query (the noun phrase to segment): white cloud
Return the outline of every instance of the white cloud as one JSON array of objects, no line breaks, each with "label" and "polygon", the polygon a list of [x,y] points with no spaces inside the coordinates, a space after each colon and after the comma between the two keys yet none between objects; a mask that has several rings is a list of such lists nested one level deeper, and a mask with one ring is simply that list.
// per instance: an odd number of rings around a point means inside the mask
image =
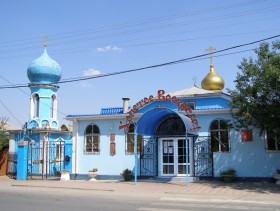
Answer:
[{"label": "white cloud", "polygon": [[[91,68],[90,69],[83,71],[83,76],[90,77],[94,76],[98,76],[98,75],[102,74],[102,72],[98,70]],[[90,81],[81,81],[80,83],[80,87],[85,88],[90,88],[93,86],[88,82]]]},{"label": "white cloud", "polygon": [[109,45],[103,48],[102,47],[96,48],[97,53],[98,52],[113,51],[122,51],[122,48],[121,48],[114,46]]},{"label": "white cloud", "polygon": [[92,69],[90,69],[83,71],[83,75],[86,76],[96,76],[101,74],[101,71],[91,68]]}]

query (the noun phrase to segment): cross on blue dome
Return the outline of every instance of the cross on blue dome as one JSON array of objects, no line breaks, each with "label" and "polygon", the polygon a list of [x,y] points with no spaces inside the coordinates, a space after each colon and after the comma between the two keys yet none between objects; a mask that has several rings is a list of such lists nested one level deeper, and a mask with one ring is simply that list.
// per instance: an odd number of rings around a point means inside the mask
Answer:
[{"label": "cross on blue dome", "polygon": [[38,58],[31,62],[27,69],[27,75],[29,79],[32,84],[53,84],[58,83],[61,78],[62,73],[60,65],[57,62],[50,58],[47,52],[46,48],[45,47],[43,54]]}]

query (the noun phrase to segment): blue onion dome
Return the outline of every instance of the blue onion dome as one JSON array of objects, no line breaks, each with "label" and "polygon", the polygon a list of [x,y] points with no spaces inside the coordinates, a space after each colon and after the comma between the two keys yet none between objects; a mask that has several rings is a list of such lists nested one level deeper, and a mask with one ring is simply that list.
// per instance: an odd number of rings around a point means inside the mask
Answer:
[{"label": "blue onion dome", "polygon": [[27,71],[27,75],[31,83],[36,84],[45,84],[58,83],[61,78],[61,68],[59,64],[57,62],[50,58],[47,52],[46,48],[45,48],[43,53],[40,57],[36,59],[28,66]]}]

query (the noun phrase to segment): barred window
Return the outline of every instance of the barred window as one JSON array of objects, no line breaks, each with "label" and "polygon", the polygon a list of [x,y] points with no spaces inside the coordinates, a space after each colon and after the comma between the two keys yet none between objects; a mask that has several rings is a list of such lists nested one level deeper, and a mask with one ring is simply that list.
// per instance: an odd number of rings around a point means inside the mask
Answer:
[{"label": "barred window", "polygon": [[229,129],[227,124],[224,120],[220,119],[219,120],[215,120],[211,123],[210,128],[211,144],[211,148],[212,152],[229,152]]},{"label": "barred window", "polygon": [[[126,135],[126,154],[133,154],[134,152],[134,125],[130,125],[128,132]],[[137,148],[138,154],[141,150],[142,142],[142,137],[143,136],[139,135],[137,137]]]},{"label": "barred window", "polygon": [[100,152],[100,131],[97,125],[92,124],[88,126],[87,127],[85,131],[85,135],[84,152],[87,154],[99,154]]},{"label": "barred window", "polygon": [[55,152],[56,150],[55,155],[55,160],[58,161],[63,161],[64,159],[64,143],[62,142],[55,142]]}]

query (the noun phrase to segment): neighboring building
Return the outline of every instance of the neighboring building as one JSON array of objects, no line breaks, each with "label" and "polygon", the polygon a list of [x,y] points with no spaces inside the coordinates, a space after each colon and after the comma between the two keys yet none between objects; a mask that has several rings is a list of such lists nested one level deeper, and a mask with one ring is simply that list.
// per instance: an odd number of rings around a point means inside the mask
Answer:
[{"label": "neighboring building", "polygon": [[214,70],[212,63],[209,72],[202,82],[202,88],[194,87],[168,94],[161,90],[153,95],[145,97],[128,109],[128,98],[124,98],[123,107],[117,108],[103,108],[99,114],[83,115],[68,115],[67,119],[73,122],[73,139],[72,172],[77,179],[87,177],[88,169],[98,168],[98,177],[106,179],[113,178],[119,178],[122,171],[127,168],[132,170],[139,176],[170,180],[184,180],[188,178],[192,179],[198,177],[219,177],[221,171],[231,168],[236,169],[238,177],[251,178],[270,178],[275,171],[280,168],[280,148],[271,147],[273,140],[260,135],[258,129],[254,128],[238,131],[229,127],[229,122],[233,119],[228,104],[231,99],[229,95],[222,92],[224,81]]},{"label": "neighboring building", "polygon": [[[22,129],[16,130],[10,130],[9,153],[9,163],[8,174],[17,174],[17,179],[25,179],[37,176],[40,178],[45,178],[58,175],[62,169],[66,169],[71,170],[72,139],[72,133],[66,125],[59,126],[59,123],[57,119],[58,106],[57,97],[57,92],[59,88],[57,84],[61,77],[61,68],[58,63],[57,63],[48,56],[46,47],[43,54],[39,58],[34,60],[29,66],[27,70],[27,74],[30,81],[29,87],[31,91],[30,102],[30,115],[29,119],[25,124]],[[19,145],[24,153],[22,154],[24,157],[19,158]],[[28,161],[23,163],[22,158]]]},{"label": "neighboring building", "polygon": [[[5,144],[3,147],[3,144],[1,149],[0,147],[0,177],[1,175],[5,175],[7,174],[8,160],[9,155],[8,150],[8,145],[7,146]],[[15,126],[8,123],[5,118],[1,118],[3,119],[0,119],[0,131],[3,132],[7,139],[6,138],[7,144],[8,144],[9,131],[8,133],[7,131],[14,130],[18,129]]]}]

